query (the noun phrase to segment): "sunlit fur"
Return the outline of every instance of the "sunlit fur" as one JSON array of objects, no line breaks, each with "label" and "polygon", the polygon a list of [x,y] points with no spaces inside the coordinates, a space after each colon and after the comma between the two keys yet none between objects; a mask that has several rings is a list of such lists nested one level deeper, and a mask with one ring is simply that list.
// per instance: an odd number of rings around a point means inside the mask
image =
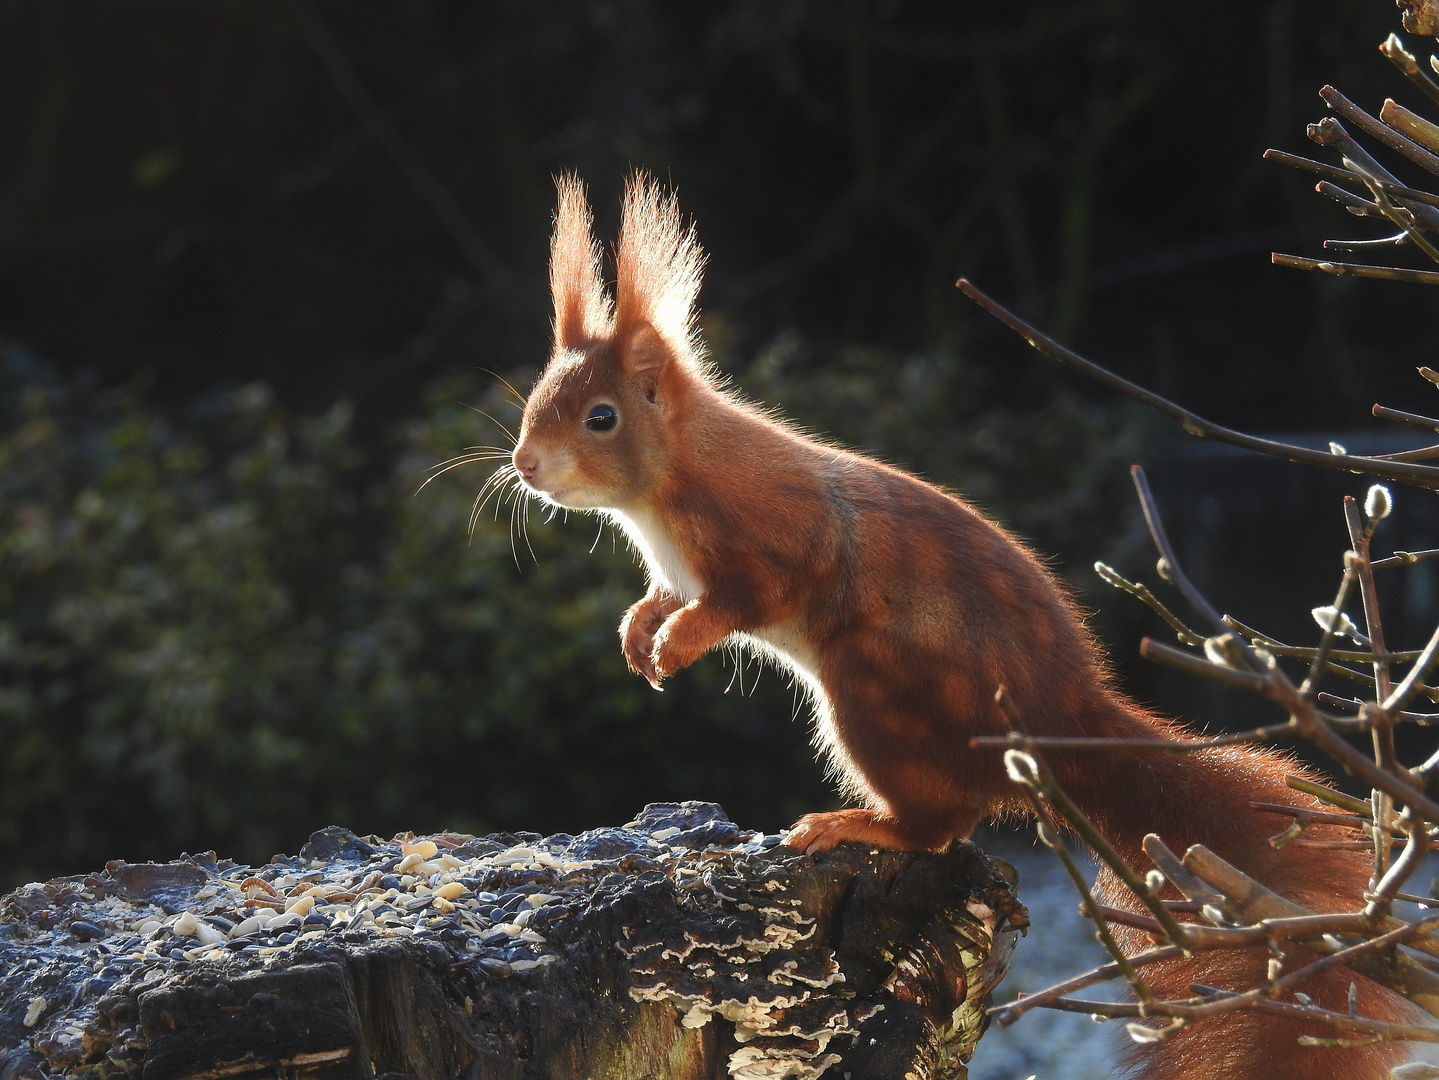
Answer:
[{"label": "sunlit fur", "polygon": [[700,288],[704,259],[692,229],[683,228],[675,197],[663,194],[658,187],[642,176],[635,176],[627,184],[622,225],[616,252],[615,336],[623,340],[639,325],[651,325],[676,359],[693,362],[700,354],[694,323],[695,302]]},{"label": "sunlit fur", "polygon": [[550,270],[551,289],[555,307],[554,340],[557,351],[561,342],[598,340],[609,332],[611,321],[610,303],[601,283],[601,251],[592,236],[592,218],[581,181],[568,174],[558,180],[559,198],[551,247]]},{"label": "sunlit fur", "polygon": [[[818,740],[857,808],[806,816],[787,838],[790,845],[818,853],[846,840],[884,847],[939,850],[989,816],[1025,812],[995,750],[971,750],[969,738],[1009,730],[994,696],[999,687],[1036,735],[1186,739],[1185,730],[1126,699],[1114,686],[1103,656],[1064,589],[1024,545],[955,495],[891,467],[806,436],[722,388],[700,359],[692,317],[703,259],[691,231],[682,228],[674,201],[641,176],[626,191],[613,316],[599,288],[587,208],[577,181],[563,180],[554,241],[555,349],[526,404],[512,471],[494,485],[515,484],[556,506],[600,511],[623,528],[646,563],[651,588],[621,622],[622,649],[631,668],[656,685],[725,641],[737,641],[789,667],[814,702]],[[1177,851],[1199,842],[1316,912],[1338,911],[1359,901],[1370,871],[1362,852],[1269,845],[1282,821],[1249,809],[1251,799],[1313,807],[1284,783],[1297,764],[1275,752],[1230,746],[1187,753],[1051,753],[1049,762],[1059,782],[1131,865],[1144,868],[1143,836],[1156,831]],[[1149,1080],[1348,1080],[1383,1076],[1393,1050],[1300,1048],[1301,1024],[1243,1013],[1205,1022],[1137,1052]],[[1264,981],[1269,953],[1260,949],[1197,956],[1144,971],[1162,996],[1187,998],[1191,981],[1237,990]],[[1302,987],[1321,1006],[1343,1010],[1351,974],[1332,970]],[[1394,1018],[1403,1011],[1390,994],[1359,979],[1360,1013]],[[1113,876],[1101,873],[1100,888],[1112,905],[1138,907]],[[592,430],[585,421],[598,404],[618,412],[613,431]],[[1131,951],[1146,946],[1143,933],[1123,933]],[[1305,835],[1336,839],[1340,830],[1318,826]]]}]

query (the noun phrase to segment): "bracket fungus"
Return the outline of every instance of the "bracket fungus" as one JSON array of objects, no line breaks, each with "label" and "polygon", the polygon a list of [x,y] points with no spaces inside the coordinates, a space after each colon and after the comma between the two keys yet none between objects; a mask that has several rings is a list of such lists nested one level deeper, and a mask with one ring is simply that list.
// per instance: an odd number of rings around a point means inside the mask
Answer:
[{"label": "bracket fungus", "polygon": [[0,1074],[8,1080],[39,1077],[175,1078],[261,1076],[302,1069],[319,1080],[398,1074],[473,1077],[597,1077],[735,1078],[960,1076],[984,1024],[984,1008],[1026,917],[1008,884],[977,849],[961,843],[942,856],[846,849],[813,859],[779,845],[779,837],[741,830],[712,804],[654,804],[628,825],[578,834],[362,838],[336,826],[315,833],[299,854],[249,868],[207,853],[162,864],[109,864],[105,872],[28,885],[0,899]]}]

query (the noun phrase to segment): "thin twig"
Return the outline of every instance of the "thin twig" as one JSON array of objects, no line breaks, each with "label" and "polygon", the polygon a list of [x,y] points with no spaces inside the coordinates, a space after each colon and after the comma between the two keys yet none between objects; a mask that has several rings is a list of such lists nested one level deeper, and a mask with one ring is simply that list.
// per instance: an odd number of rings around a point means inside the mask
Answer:
[{"label": "thin twig", "polygon": [[[1340,455],[1247,435],[1211,422],[1159,395],[1137,385],[1088,360],[1044,334],[980,290],[967,279],[961,278],[956,284],[964,294],[1017,333],[1041,353],[1084,373],[1095,380],[1179,421],[1190,434],[1292,461],[1348,472],[1388,479],[1430,489],[1439,488],[1439,468],[1419,464],[1383,461],[1356,455]],[[1429,273],[1439,283],[1439,273],[1415,271],[1411,273]]]},{"label": "thin twig", "polygon": [[1418,88],[1435,102],[1439,104],[1439,86],[1420,67],[1415,56],[1406,50],[1402,41],[1396,34],[1391,33],[1386,41],[1379,46],[1380,53],[1387,59]]},{"label": "thin twig", "polygon": [[[1225,895],[1230,909],[1244,922],[1257,923],[1269,919],[1284,919],[1313,916],[1313,912],[1270,890],[1202,845],[1194,845],[1184,854],[1183,865]],[[1425,1000],[1414,999],[1416,1004],[1429,1011],[1439,1010],[1439,976],[1425,968],[1407,954],[1397,953],[1383,965],[1367,962],[1355,969],[1387,985],[1408,984],[1400,993],[1422,995]],[[1415,930],[1416,924],[1383,916],[1372,919],[1370,932],[1377,931],[1382,935],[1403,931],[1408,946],[1432,956],[1439,955],[1439,940],[1427,930],[1436,916],[1428,917],[1421,934]],[[1333,939],[1321,936],[1298,942],[1316,953],[1331,954],[1337,950]]]},{"label": "thin twig", "polygon": [[[1322,691],[1317,697],[1319,703],[1355,711],[1363,710],[1366,705],[1373,704],[1359,699],[1346,699]],[[1439,713],[1424,713],[1404,711],[1391,714],[1394,719],[1424,725],[1439,723]]]},{"label": "thin twig", "polygon": [[[1359,581],[1366,630],[1374,655],[1373,668],[1377,698],[1387,698],[1392,690],[1389,662],[1379,659],[1385,652],[1381,615],[1369,560],[1370,543],[1377,519],[1365,523],[1357,499],[1346,495],[1342,504],[1353,555],[1345,560]],[[1376,790],[1372,798],[1375,827],[1373,834],[1374,879],[1389,881],[1390,847],[1388,834],[1390,813],[1389,798]],[[1382,709],[1369,712],[1375,765],[1389,772],[1397,772],[1392,724]],[[1388,902],[1381,900],[1371,903],[1370,910],[1388,915]],[[1391,885],[1396,889],[1402,880]]]},{"label": "thin twig", "polygon": [[[1364,264],[1319,260],[1275,252],[1270,258],[1274,265],[1290,268],[1315,271],[1337,276],[1350,276],[1430,285],[1439,284],[1439,272],[1395,267],[1383,267]],[[1355,469],[1351,471],[1397,479],[1394,475],[1377,471]]]},{"label": "thin twig", "polygon": [[[1322,181],[1315,186],[1316,192],[1331,198],[1352,215],[1364,217],[1385,217],[1383,211],[1377,202],[1364,199],[1329,181]],[[1329,247],[1331,242],[1326,241],[1324,246]],[[1392,243],[1392,240],[1386,240],[1385,243]]]},{"label": "thin twig", "polygon": [[[1039,1007],[1047,1007],[1053,1001],[1069,993],[1122,976],[1123,972],[1118,964],[1112,961],[1033,994],[1022,996],[1008,1004],[991,1008],[988,1012],[1002,1028],[1014,1023],[1025,1013]],[[1175,946],[1166,946],[1137,953],[1128,959],[1133,968],[1137,969],[1153,963],[1184,957],[1184,951]]]},{"label": "thin twig", "polygon": [[1439,420],[1406,411],[1375,404],[1370,411],[1377,418],[1394,420],[1426,428],[1432,431],[1439,432]]},{"label": "thin twig", "polygon": [[1334,111],[1373,138],[1439,177],[1439,157],[1403,134],[1387,126],[1378,119],[1357,106],[1334,87],[1326,85],[1319,92],[1321,99]]},{"label": "thin twig", "polygon": [[1334,825],[1352,829],[1365,830],[1370,826],[1369,819],[1355,815],[1337,814],[1272,802],[1252,800],[1249,804],[1251,808],[1263,812],[1289,816],[1306,823]]},{"label": "thin twig", "polygon": [[[1166,908],[1145,882],[1112,847],[1104,836],[1087,818],[1057,782],[1035,749],[1031,747],[1023,750],[1012,750],[1006,753],[1006,765],[1013,761],[1022,768],[1011,768],[1010,775],[1023,787],[1037,808],[1048,802],[1054,809],[1141,903],[1151,911],[1163,926],[1171,942],[1187,949],[1187,937],[1185,929]],[[1020,721],[1007,694],[1001,689],[996,695],[996,701],[1010,723],[1023,733]],[[1092,910],[1098,906],[1091,894],[1087,901]],[[1102,915],[1095,921],[1103,923]],[[1089,894],[1086,886],[1081,892]]]},{"label": "thin twig", "polygon": [[[1424,1025],[1406,1025],[1370,1019],[1352,1014],[1332,1012],[1315,1007],[1277,1001],[1261,997],[1245,998],[1243,1009],[1300,1018],[1340,1029],[1376,1033],[1394,1041],[1416,1041],[1439,1042],[1439,1027]],[[1056,1010],[1114,1018],[1159,1015],[1179,1015],[1184,1006],[1165,1004],[1152,1007],[1149,1012],[1142,1012],[1133,1004],[1061,997],[1047,1002],[1046,1006]],[[1216,991],[1218,999],[1242,996],[1228,991]]]},{"label": "thin twig", "polygon": [[1039,838],[1058,858],[1079,894],[1088,916],[1095,925],[1098,938],[1140,1001],[1152,1001],[1153,995],[1115,939],[1084,876],[1067,850],[1041,796],[1040,768],[1034,755],[1011,749],[1006,755],[1007,767],[1014,756],[1024,760],[1020,767],[1010,766],[1010,774],[1019,784],[1037,817]]},{"label": "thin twig", "polygon": [[[1322,244],[1323,249],[1348,253],[1361,253],[1381,248],[1386,249],[1405,245],[1411,241],[1407,233],[1401,232],[1390,236],[1371,239],[1356,239],[1343,240],[1325,239]],[[1381,455],[1387,459],[1393,459],[1391,455]]]},{"label": "thin twig", "polygon": [[[1345,771],[1394,798],[1397,805],[1411,806],[1431,821],[1439,821],[1439,805],[1414,787],[1407,776],[1401,777],[1384,770],[1338,735],[1310,701],[1300,695],[1295,687],[1275,668],[1267,682],[1266,695],[1286,709],[1298,722],[1300,733],[1337,761]],[[1436,632],[1436,648],[1439,648],[1439,632]]]},{"label": "thin twig", "polygon": [[[1327,117],[1307,126],[1306,133],[1312,141],[1340,152],[1345,166],[1361,174],[1367,186],[1373,188],[1372,183],[1402,186],[1396,177],[1386,169],[1352,138],[1339,120],[1333,117]],[[1400,196],[1404,205],[1425,228],[1433,229],[1439,226],[1439,214],[1426,200],[1410,201]]]},{"label": "thin twig", "polygon": [[1321,801],[1349,811],[1372,821],[1372,808],[1368,800],[1359,799],[1337,790],[1314,782],[1303,777],[1291,774],[1286,777],[1286,786],[1301,793],[1308,794]]},{"label": "thin twig", "polygon": [[1375,456],[1384,460],[1399,461],[1427,461],[1439,456],[1439,443],[1427,446],[1421,447],[1406,451],[1393,452]]},{"label": "thin twig", "polygon": [[1222,907],[1228,905],[1225,896],[1187,869],[1177,855],[1172,852],[1157,834],[1150,833],[1145,836],[1142,842],[1143,849],[1156,866],[1189,900],[1202,906],[1207,905]]},{"label": "thin twig", "polygon": [[[1371,919],[1390,915],[1392,903],[1403,885],[1414,873],[1430,847],[1430,838],[1423,822],[1416,819],[1411,809],[1407,809],[1401,816],[1401,825],[1408,834],[1406,845],[1400,856],[1389,865],[1368,899],[1365,915]],[[1380,846],[1378,839],[1381,834],[1376,826],[1376,848]]]},{"label": "thin twig", "polygon": [[1439,128],[1425,118],[1390,99],[1386,99],[1380,111],[1380,119],[1387,125],[1432,153],[1439,152]]},{"label": "thin twig", "polygon": [[1439,207],[1439,195],[1406,186],[1394,181],[1367,176],[1361,172],[1334,166],[1280,150],[1268,149],[1262,156],[1267,160],[1339,181],[1362,183],[1368,182],[1376,184],[1388,195],[1430,206]]},{"label": "thin twig", "polygon": [[1107,583],[1138,598],[1152,609],[1173,629],[1182,644],[1195,647],[1203,646],[1204,637],[1196,633],[1174,614],[1143,584],[1127,580],[1111,567],[1102,562],[1095,562],[1094,567],[1097,574]]},{"label": "thin twig", "polygon": [[1227,630],[1221,615],[1192,583],[1182,569],[1165,530],[1154,498],[1142,466],[1133,465],[1130,470],[1149,532],[1160,555],[1160,573],[1174,584],[1193,608],[1205,617],[1219,634]]},{"label": "thin twig", "polygon": [[1397,551],[1390,557],[1376,561],[1371,564],[1372,568],[1376,570],[1390,568],[1403,565],[1412,565],[1419,562],[1439,559],[1439,549],[1427,549],[1417,552]]},{"label": "thin twig", "polygon": [[[1436,628],[1421,654],[1403,680],[1381,704],[1381,708],[1387,713],[1391,714],[1402,707],[1404,702],[1416,692],[1433,693],[1432,688],[1426,688],[1421,680],[1439,654],[1439,627]],[[1431,820],[1439,820],[1439,816],[1431,816]]]},{"label": "thin twig", "polygon": [[1217,664],[1180,649],[1146,638],[1141,641],[1139,649],[1140,656],[1217,681],[1236,688],[1262,694],[1268,683],[1267,677],[1256,673],[1241,671],[1222,664]]},{"label": "thin twig", "polygon": [[[1320,652],[1318,648],[1289,645],[1250,626],[1231,616],[1225,615],[1225,621],[1230,627],[1251,640],[1254,645],[1279,656],[1309,659],[1316,658]],[[1353,650],[1331,649],[1326,654],[1329,658],[1372,664],[1377,658],[1392,662],[1407,662],[1417,659],[1421,654],[1420,650],[1378,653],[1366,650]],[[1335,668],[1336,673],[1343,673],[1349,669]]]},{"label": "thin twig", "polygon": [[972,748],[1024,748],[1031,745],[1039,749],[1067,751],[1152,751],[1181,754],[1218,747],[1266,742],[1297,733],[1297,727],[1291,720],[1282,723],[1225,735],[1178,740],[1151,738],[1028,736],[1012,733],[1002,735],[970,737],[969,744]]}]

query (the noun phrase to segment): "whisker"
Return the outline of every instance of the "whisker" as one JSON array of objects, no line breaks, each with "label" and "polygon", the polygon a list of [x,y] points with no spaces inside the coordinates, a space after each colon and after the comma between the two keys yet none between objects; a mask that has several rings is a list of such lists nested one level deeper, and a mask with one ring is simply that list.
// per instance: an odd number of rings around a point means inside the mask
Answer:
[{"label": "whisker", "polygon": [[481,489],[472,507],[469,523],[469,532],[472,540],[479,520],[491,498],[496,498],[496,506],[502,496],[505,478],[502,471],[497,471]]},{"label": "whisker", "polygon": [[511,456],[510,452],[504,451],[499,448],[468,448],[468,452],[458,455],[427,467],[432,470],[440,469],[451,464],[482,460],[495,460],[507,458]]},{"label": "whisker", "polygon": [[480,514],[482,511],[486,494],[486,488],[482,488],[476,496],[471,509],[467,526],[469,542],[472,543]]},{"label": "whisker", "polygon": [[606,522],[603,516],[600,520],[595,539],[591,546],[588,553],[592,555],[596,549],[602,537]]},{"label": "whisker", "polygon": [[430,467],[433,471],[416,490],[415,494],[422,490],[432,481],[450,470],[466,464],[503,459],[509,457],[507,453],[494,453],[462,455]]},{"label": "whisker", "polygon": [[512,483],[510,487],[501,491],[495,502],[494,518],[497,522],[501,507],[506,504],[510,505],[513,515],[513,510],[514,504],[520,493],[520,485]]},{"label": "whisker", "polygon": [[515,396],[517,406],[523,409],[525,402],[525,397],[507,380],[495,372],[487,368],[479,367],[478,369],[494,378],[507,390]]},{"label": "whisker", "polygon": [[490,499],[498,494],[502,496],[505,484],[512,479],[518,480],[518,475],[512,464],[497,469],[484,483],[477,494],[472,509],[469,521],[469,532],[472,539],[480,516]]},{"label": "whisker", "polygon": [[528,507],[530,499],[528,489],[523,489],[523,510],[521,516],[521,527],[520,532],[531,555],[533,563],[538,566],[538,560],[529,539],[528,532]]},{"label": "whisker", "polygon": [[512,488],[513,495],[509,502],[511,511],[509,525],[509,530],[512,554],[517,569],[522,569],[519,561],[515,542],[516,528],[516,517],[523,494],[522,490],[518,488]]},{"label": "whisker", "polygon": [[487,412],[475,406],[465,403],[461,403],[467,408],[483,416],[488,419],[498,427],[511,439],[512,443],[518,443],[517,436],[501,423]]}]

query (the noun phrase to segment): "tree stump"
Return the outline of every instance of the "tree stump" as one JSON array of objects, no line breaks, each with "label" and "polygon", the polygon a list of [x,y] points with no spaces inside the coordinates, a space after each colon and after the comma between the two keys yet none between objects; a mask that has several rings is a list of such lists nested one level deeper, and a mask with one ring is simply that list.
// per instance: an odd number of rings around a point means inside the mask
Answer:
[{"label": "tree stump", "polygon": [[713,803],[653,804],[628,826],[544,838],[531,833],[379,840],[332,826],[314,834],[299,854],[253,869],[207,854],[164,864],[109,864],[104,872],[25,886],[0,900],[0,1080],[61,1076],[187,1080],[280,1076],[336,1080],[464,1077],[476,1080],[651,1078],[960,1077],[986,1022],[984,1012],[1026,917],[1008,878],[973,845],[958,842],[943,856],[855,848],[809,858],[736,826]]}]

